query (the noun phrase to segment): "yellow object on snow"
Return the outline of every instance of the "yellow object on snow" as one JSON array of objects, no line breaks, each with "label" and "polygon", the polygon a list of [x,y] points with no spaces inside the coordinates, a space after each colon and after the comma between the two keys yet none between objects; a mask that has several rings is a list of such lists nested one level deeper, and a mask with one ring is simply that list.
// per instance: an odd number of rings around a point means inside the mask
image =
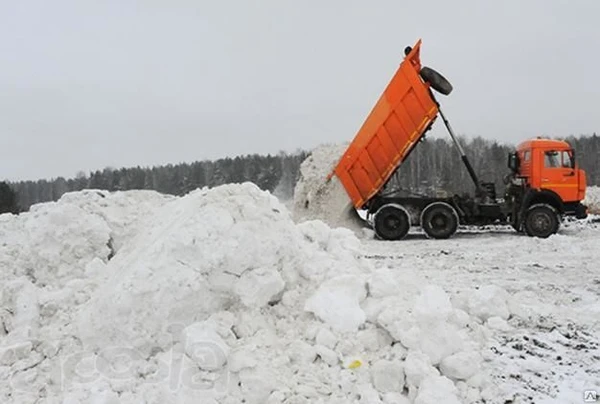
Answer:
[{"label": "yellow object on snow", "polygon": [[363,363],[359,360],[354,360],[348,364],[348,368],[350,369],[354,369],[359,368],[362,364]]}]

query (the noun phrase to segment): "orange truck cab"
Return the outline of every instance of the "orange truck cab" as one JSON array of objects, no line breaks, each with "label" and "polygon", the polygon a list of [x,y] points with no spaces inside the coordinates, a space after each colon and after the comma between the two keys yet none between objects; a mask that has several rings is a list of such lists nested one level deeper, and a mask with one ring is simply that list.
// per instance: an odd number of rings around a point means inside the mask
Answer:
[{"label": "orange truck cab", "polygon": [[[480,182],[462,147],[458,141],[432,90],[443,95],[449,95],[453,87],[441,74],[421,64],[421,40],[412,47],[406,47],[403,61],[330,175],[328,181],[335,175],[346,191],[355,208],[365,210],[378,238],[395,241],[406,236],[411,226],[420,226],[428,237],[441,239],[451,237],[461,224],[509,224],[517,231],[523,231],[532,236],[544,238],[556,233],[564,216],[587,217],[587,208],[580,203],[585,198],[586,176],[577,166],[574,150],[564,141],[538,138],[522,142],[514,153],[509,154],[508,165],[511,171],[504,179],[506,187],[503,199],[497,198],[494,182]],[[457,195],[450,197],[407,196],[383,191],[387,182],[415,148],[439,117],[443,121],[475,186],[475,196]]]},{"label": "orange truck cab", "polygon": [[509,156],[509,167],[513,173],[508,178],[506,191],[507,199],[512,206],[511,213],[513,227],[519,230],[525,218],[524,207],[539,204],[545,204],[551,206],[559,215],[571,215],[577,218],[586,218],[588,209],[580,202],[585,199],[586,183],[585,171],[577,167],[575,152],[567,142],[559,140],[537,138],[522,142],[517,147],[516,151]]},{"label": "orange truck cab", "polygon": [[538,138],[526,141],[518,145],[517,152],[520,165],[518,172],[527,182],[530,187],[538,191],[544,190],[555,194],[556,198],[565,203],[579,202],[585,198],[586,182],[585,172],[577,167],[574,151],[567,142],[556,140]]}]

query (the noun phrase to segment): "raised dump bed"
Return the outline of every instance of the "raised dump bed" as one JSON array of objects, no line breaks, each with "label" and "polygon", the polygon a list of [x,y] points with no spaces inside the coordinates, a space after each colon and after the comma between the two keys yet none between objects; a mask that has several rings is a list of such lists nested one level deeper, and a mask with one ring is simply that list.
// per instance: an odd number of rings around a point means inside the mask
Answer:
[{"label": "raised dump bed", "polygon": [[408,156],[422,136],[436,118],[438,113],[438,106],[431,94],[429,84],[423,81],[420,75],[421,70],[420,51],[421,41],[419,40],[405,58],[364,123],[339,161],[330,177],[335,174],[346,190],[355,208],[360,209],[384,186],[392,174]]}]

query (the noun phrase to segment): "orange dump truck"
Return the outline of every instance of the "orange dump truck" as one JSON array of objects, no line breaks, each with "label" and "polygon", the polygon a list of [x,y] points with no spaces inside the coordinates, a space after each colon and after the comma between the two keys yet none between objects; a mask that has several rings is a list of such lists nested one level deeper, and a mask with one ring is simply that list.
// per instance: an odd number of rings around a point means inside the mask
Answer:
[{"label": "orange dump truck", "polygon": [[[430,238],[447,238],[453,235],[461,224],[508,223],[517,231],[525,231],[528,235],[545,238],[556,232],[563,217],[569,215],[584,219],[587,215],[587,208],[580,203],[585,198],[586,181],[585,172],[577,167],[574,150],[564,141],[538,138],[521,143],[515,152],[508,155],[510,174],[505,177],[506,188],[503,200],[497,199],[494,183],[480,182],[433,93],[431,89],[448,96],[453,88],[444,77],[432,69],[420,65],[421,40],[415,46],[406,48],[404,60],[330,176],[335,175],[342,184],[356,209],[366,209],[376,234],[380,239],[395,240],[402,239],[413,225],[420,225]],[[436,120],[438,116],[442,119],[475,186],[475,196],[455,196],[446,198],[428,197],[405,197],[381,193],[384,186]]]}]

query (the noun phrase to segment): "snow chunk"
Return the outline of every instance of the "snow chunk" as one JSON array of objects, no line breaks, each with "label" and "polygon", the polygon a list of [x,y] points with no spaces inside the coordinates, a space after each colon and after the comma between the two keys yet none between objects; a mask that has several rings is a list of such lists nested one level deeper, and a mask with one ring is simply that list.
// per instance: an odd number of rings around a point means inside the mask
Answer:
[{"label": "snow chunk", "polygon": [[431,376],[439,376],[439,371],[431,365],[429,357],[421,352],[415,351],[409,351],[403,364],[407,384],[417,387],[419,387],[424,378]]},{"label": "snow chunk", "polygon": [[299,340],[295,340],[287,346],[286,352],[292,361],[296,363],[304,365],[311,363],[315,360],[317,353],[316,349],[311,345],[303,341]]},{"label": "snow chunk", "polygon": [[261,404],[267,401],[268,398],[275,388],[277,384],[277,379],[271,372],[260,369],[245,369],[240,372],[240,385],[246,402],[250,404]]},{"label": "snow chunk", "polygon": [[328,329],[322,326],[317,333],[315,341],[318,345],[322,345],[331,349],[335,347],[337,340],[336,336]]},{"label": "snow chunk", "polygon": [[331,366],[334,366],[338,364],[340,359],[336,352],[331,349],[326,347],[322,345],[316,345],[315,348],[317,355],[326,363]]},{"label": "snow chunk", "polygon": [[97,394],[95,394],[90,403],[91,404],[121,404],[121,401],[116,393],[112,391],[104,391]]},{"label": "snow chunk", "polygon": [[487,285],[473,292],[468,298],[467,307],[470,314],[479,318],[484,321],[491,317],[499,317],[504,320],[508,319],[510,312],[508,306],[509,294],[503,289],[494,285]]},{"label": "snow chunk", "polygon": [[382,403],[378,393],[371,384],[364,383],[356,386],[356,392],[360,397],[359,404],[377,404]]},{"label": "snow chunk", "polygon": [[434,327],[428,328],[417,328],[414,334],[420,336],[420,340],[416,345],[413,339],[410,344],[406,345],[409,348],[416,348],[427,354],[434,365],[438,364],[446,357],[458,351],[463,348],[463,340],[456,327],[450,324],[446,324],[442,323]]},{"label": "snow chunk", "polygon": [[448,404],[461,404],[461,403],[457,396],[458,391],[452,381],[445,377],[441,376],[429,376],[424,379],[419,388],[418,394],[413,404],[437,404],[441,403]]},{"label": "snow chunk", "polygon": [[235,293],[239,296],[243,304],[249,307],[262,307],[275,300],[280,296],[284,289],[285,283],[280,274],[275,270],[271,268],[260,268],[248,272],[244,272],[236,284],[234,288]]},{"label": "snow chunk", "polygon": [[319,318],[330,326],[334,330],[340,332],[354,332],[365,322],[366,316],[359,304],[366,296],[365,282],[363,278],[357,276],[348,275],[336,277],[330,280],[325,283],[306,301],[305,310],[313,313]]},{"label": "snow chunk", "polygon": [[505,319],[498,317],[489,317],[486,323],[487,327],[493,330],[504,331],[510,331],[512,328]]},{"label": "snow chunk", "polygon": [[421,291],[421,292],[417,298],[414,307],[414,313],[421,323],[435,322],[446,321],[453,311],[453,308],[449,298],[445,291],[440,287],[436,285],[426,285]]},{"label": "snow chunk", "polygon": [[448,320],[453,324],[460,328],[463,328],[467,326],[471,320],[469,314],[464,311],[460,309],[455,309],[449,317]]},{"label": "snow chunk", "polygon": [[228,369],[233,372],[238,372],[246,368],[253,368],[257,366],[258,362],[251,348],[247,347],[243,347],[233,350],[230,354],[228,360]]},{"label": "snow chunk", "polygon": [[388,308],[378,316],[378,323],[388,331],[392,337],[399,341],[407,348],[425,353],[433,365],[439,364],[442,359],[462,349],[463,345],[463,340],[458,327],[449,321],[454,310],[446,293],[437,286],[425,286],[415,301],[412,313],[401,307]]},{"label": "snow chunk", "polygon": [[32,206],[29,212],[23,214],[22,218],[24,229],[28,235],[27,242],[27,251],[18,261],[22,260],[20,270],[25,269],[27,274],[39,285],[62,285],[74,277],[83,277],[86,264],[95,258],[107,260],[111,252],[109,245],[111,229],[101,217],[87,212],[75,205],[59,201]]},{"label": "snow chunk", "polygon": [[403,390],[404,386],[404,374],[402,366],[400,362],[383,360],[379,360],[372,365],[371,370],[371,374],[374,386],[380,393],[393,392],[399,392]]},{"label": "snow chunk", "polygon": [[356,340],[363,346],[366,351],[376,352],[383,348],[387,346],[391,346],[393,341],[390,335],[384,330],[380,328],[372,328],[368,329],[359,331],[356,336]]},{"label": "snow chunk", "polygon": [[229,348],[227,345],[215,330],[213,325],[206,322],[192,324],[184,329],[182,335],[182,341],[187,355],[199,368],[211,371],[221,369],[226,363],[229,352]]},{"label": "snow chunk", "polygon": [[101,217],[110,228],[111,244],[114,253],[118,252],[134,238],[140,230],[144,220],[155,213],[163,205],[176,199],[176,197],[149,190],[135,190],[111,192],[103,190],[84,190],[76,192],[69,192],[62,195],[58,202],[59,205],[66,204],[73,205],[92,215]]},{"label": "snow chunk", "polygon": [[10,366],[20,360],[27,358],[30,354],[33,348],[31,342],[27,341],[28,342],[21,342],[13,344],[9,346],[0,346],[0,366]]},{"label": "snow chunk", "polygon": [[2,285],[0,291],[0,325],[2,329],[8,331],[9,335],[13,340],[19,337],[26,337],[38,328],[40,315],[38,297],[38,289],[26,277],[20,277]]},{"label": "snow chunk", "polygon": [[384,404],[411,404],[410,400],[405,396],[400,393],[395,392],[391,392],[389,393],[385,393],[383,396],[383,400]]},{"label": "snow chunk", "polygon": [[443,374],[453,379],[467,380],[472,376],[479,372],[482,359],[481,355],[476,352],[466,352],[462,351],[454,354],[443,359],[440,365],[440,369]]},{"label": "snow chunk", "polygon": [[400,289],[398,284],[392,272],[388,268],[384,268],[379,270],[372,274],[367,283],[368,286],[369,296],[377,298],[397,295]]}]

